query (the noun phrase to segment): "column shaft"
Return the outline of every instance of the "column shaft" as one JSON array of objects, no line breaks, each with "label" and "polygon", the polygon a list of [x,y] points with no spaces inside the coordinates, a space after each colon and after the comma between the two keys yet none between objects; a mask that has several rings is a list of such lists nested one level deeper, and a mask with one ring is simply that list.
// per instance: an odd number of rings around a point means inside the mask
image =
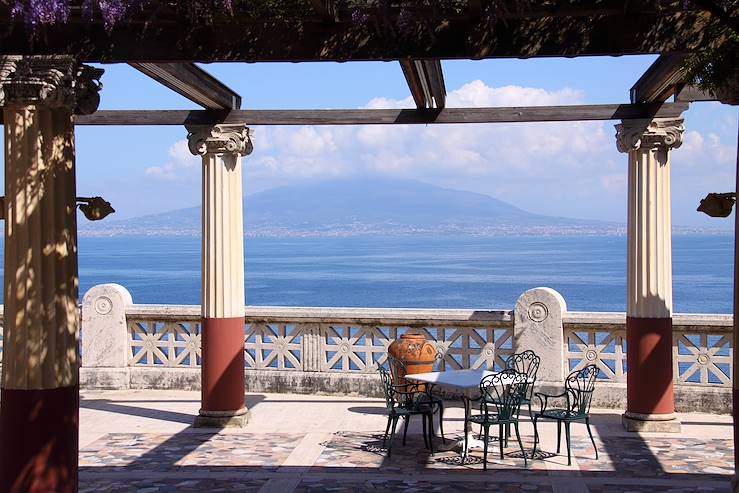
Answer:
[{"label": "column shaft", "polygon": [[244,405],[244,266],[241,156],[252,151],[247,129],[243,126],[220,125],[213,127],[188,127],[191,152],[202,155],[203,162],[202,231],[202,356],[202,405],[196,426],[242,426],[247,420],[247,411]]},{"label": "column shaft", "polygon": [[618,126],[618,148],[629,155],[627,285],[627,410],[623,421],[628,430],[678,431],[680,425],[674,418],[674,400],[672,354],[672,261],[671,226],[670,149],[680,145],[683,129],[681,120],[658,120],[631,120]]},{"label": "column shaft", "polygon": [[100,70],[79,65],[69,57],[40,56],[36,57],[7,57],[2,60],[0,102],[4,102],[5,168],[4,339],[0,417],[0,492],[77,492],[78,461],[79,367],[79,327],[75,163],[73,110],[80,111],[80,104],[92,112],[97,108]]}]

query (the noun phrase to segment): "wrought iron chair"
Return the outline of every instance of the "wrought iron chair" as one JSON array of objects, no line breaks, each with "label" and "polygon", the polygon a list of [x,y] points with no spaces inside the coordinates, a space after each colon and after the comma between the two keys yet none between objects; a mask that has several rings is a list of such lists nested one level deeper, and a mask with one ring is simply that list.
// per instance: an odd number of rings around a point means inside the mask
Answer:
[{"label": "wrought iron chair", "polygon": [[[523,398],[521,404],[528,407],[529,416],[532,416],[531,404],[533,397],[534,386],[541,359],[533,350],[527,350],[520,353],[514,353],[507,358],[505,364],[505,369],[512,369],[527,376],[527,393]],[[510,437],[510,426],[506,427],[506,437]]]},{"label": "wrought iron chair", "polygon": [[[535,436],[535,441],[532,458],[535,452],[538,441],[537,421],[541,418],[557,420],[557,453],[560,453],[561,431],[562,423],[564,423],[568,458],[568,465],[571,465],[571,446],[570,423],[578,421],[584,421],[595,451],[595,458],[598,459],[598,453],[589,423],[589,415],[595,383],[600,372],[596,365],[589,365],[584,368],[570,373],[565,381],[565,389],[562,394],[552,395],[541,393],[535,393],[541,404],[541,410],[533,414],[533,420]],[[566,403],[564,408],[549,408],[549,399],[564,398]]]},{"label": "wrought iron chair", "polygon": [[402,418],[406,421],[403,436],[403,445],[405,445],[409,420],[412,415],[421,415],[423,419],[423,433],[424,443],[433,454],[432,436],[427,436],[427,419],[428,423],[429,435],[433,435],[433,408],[431,404],[419,397],[425,394],[419,390],[417,384],[404,383],[400,384],[394,384],[390,372],[382,367],[378,367],[381,378],[381,382],[388,412],[388,420],[383,440],[383,448],[387,442],[388,434],[390,432],[390,440],[387,446],[387,456],[391,457],[392,445],[398,420]]},{"label": "wrought iron chair", "polygon": [[534,386],[541,359],[533,350],[527,350],[523,352],[512,354],[506,361],[506,368],[515,370],[526,375],[528,385],[526,394],[522,400],[521,404],[527,405],[530,417],[531,415],[531,402],[533,399]]},{"label": "wrought iron chair", "polygon": [[512,369],[507,369],[502,372],[484,377],[480,383],[480,397],[472,400],[481,400],[481,414],[465,416],[464,429],[465,441],[462,454],[462,464],[466,459],[468,444],[468,423],[479,424],[483,428],[484,451],[484,459],[483,468],[487,469],[487,458],[490,426],[497,424],[499,429],[499,438],[500,458],[503,458],[504,443],[507,447],[507,441],[505,437],[505,428],[513,424],[526,467],[527,460],[519,430],[519,416],[521,403],[528,390],[527,376]]},{"label": "wrought iron chair", "polygon": [[[431,384],[416,384],[419,393],[422,394],[419,398],[427,400],[431,405],[434,411],[439,413],[439,423],[442,440],[445,440],[443,426],[443,419],[444,407],[443,400],[440,396],[431,394]],[[404,377],[407,373],[407,366],[405,362],[394,357],[388,354],[387,359],[392,379],[394,384],[405,384],[409,383]],[[437,354],[437,364],[440,357]],[[407,428],[407,420],[406,422],[406,430]]]}]

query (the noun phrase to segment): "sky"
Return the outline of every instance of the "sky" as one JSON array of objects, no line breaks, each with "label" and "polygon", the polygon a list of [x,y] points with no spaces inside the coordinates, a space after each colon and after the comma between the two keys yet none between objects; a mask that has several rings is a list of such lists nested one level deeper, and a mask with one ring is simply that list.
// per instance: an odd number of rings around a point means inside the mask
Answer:
[{"label": "sky", "polygon": [[[254,152],[243,160],[244,190],[248,194],[282,185],[339,177],[379,176],[415,179],[444,187],[487,194],[538,214],[626,222],[627,156],[616,151],[614,121],[590,122],[406,126],[254,126]],[[184,127],[78,127],[76,132],[78,196],[102,195],[114,205],[118,219],[194,206],[200,203],[200,160],[188,152]],[[626,56],[514,60],[442,61],[449,107],[628,103],[630,88],[656,56]],[[410,108],[414,105],[398,62],[311,63],[211,64],[203,67],[243,96],[242,109]],[[734,220],[709,218],[694,210],[705,193],[734,190],[737,141],[737,108],[717,103],[693,103],[684,115],[686,130],[683,145],[672,152],[673,224],[731,229]],[[197,109],[196,105],[125,65],[105,65],[100,109]]]}]

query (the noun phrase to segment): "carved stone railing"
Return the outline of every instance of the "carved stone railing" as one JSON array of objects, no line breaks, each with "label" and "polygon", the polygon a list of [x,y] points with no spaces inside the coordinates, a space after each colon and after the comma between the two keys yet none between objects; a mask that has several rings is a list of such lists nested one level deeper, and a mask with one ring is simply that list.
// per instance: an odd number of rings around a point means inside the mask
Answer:
[{"label": "carved stone railing", "polygon": [[[732,363],[732,317],[728,315],[698,315],[676,314],[673,318],[673,367],[674,381],[677,386],[692,386],[696,385],[731,388]],[[621,383],[627,380],[625,315],[621,313],[581,313],[571,312],[564,315],[563,322],[566,346],[565,357],[569,370],[577,370],[588,364],[596,364],[601,370],[601,379]]]},{"label": "carved stone railing", "polygon": [[[594,404],[602,407],[625,408],[626,362],[625,313],[569,312],[559,293],[543,287],[525,292],[519,299],[514,310],[457,310],[247,307],[244,327],[245,375],[249,392],[289,392],[378,394],[376,367],[385,363],[389,344],[408,330],[422,331],[438,348],[440,369],[479,368],[500,369],[509,354],[531,348],[543,358],[537,382],[545,391],[560,386],[565,375],[588,364],[597,364],[601,371]],[[82,311],[82,353],[81,386],[89,388],[200,388],[200,309],[196,306],[158,305],[135,305],[124,287],[112,285],[96,286],[85,295]],[[732,317],[728,315],[676,315],[673,319],[673,366],[677,410],[684,411],[731,412],[732,340]]]},{"label": "carved stone railing", "polygon": [[[440,368],[500,368],[512,350],[512,333],[513,323],[510,311],[427,310],[286,308],[247,307],[245,321],[245,369],[314,372],[372,373],[386,361],[388,344],[409,330],[420,331],[435,344],[440,355]],[[126,310],[130,350],[129,367],[197,367],[200,363],[200,316],[198,307],[167,307],[166,314],[161,306],[133,305]]]}]

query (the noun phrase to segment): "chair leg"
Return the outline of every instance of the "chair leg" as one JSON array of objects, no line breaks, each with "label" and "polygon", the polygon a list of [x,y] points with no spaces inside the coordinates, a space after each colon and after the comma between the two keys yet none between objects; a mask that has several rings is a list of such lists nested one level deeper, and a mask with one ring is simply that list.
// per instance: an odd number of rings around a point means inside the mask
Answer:
[{"label": "chair leg", "polygon": [[504,426],[503,424],[499,424],[499,443],[500,459],[502,460],[504,457],[504,446],[503,442],[504,438]]},{"label": "chair leg", "polygon": [[534,446],[532,450],[532,461],[535,457],[535,454],[536,450],[539,440],[537,424],[537,417],[536,415],[531,419],[533,420],[534,434]]},{"label": "chair leg", "polygon": [[391,422],[392,420],[392,416],[388,416],[388,420],[384,436],[383,437],[383,448],[385,447],[389,431],[390,431]]},{"label": "chair leg", "polygon": [[444,402],[440,401],[438,402],[439,408],[439,418],[440,432],[442,440],[443,441],[445,441],[445,439],[443,427],[443,420],[444,408],[443,403]]},{"label": "chair leg", "polygon": [[586,418],[585,421],[587,429],[588,432],[595,451],[595,459],[598,460],[598,453],[591,430],[589,420],[589,418]]},{"label": "chair leg", "polygon": [[484,431],[484,454],[483,469],[486,470],[487,468],[487,458],[489,442],[489,425],[483,425]]},{"label": "chair leg", "polygon": [[410,415],[404,416],[404,418],[405,423],[404,424],[403,440],[402,443],[404,447],[406,444],[406,438],[410,419]]},{"label": "chair leg", "polygon": [[430,439],[428,438],[427,437],[427,424],[426,419],[427,419],[425,414],[421,414],[422,420],[422,430],[424,442],[424,446],[428,449]]},{"label": "chair leg", "polygon": [[527,459],[526,455],[521,438],[519,430],[518,422],[514,422],[514,427],[517,439],[524,459],[524,464],[526,468],[527,466]]},{"label": "chair leg", "polygon": [[464,427],[463,434],[464,432],[464,442],[462,451],[462,455],[461,464],[463,465],[467,455],[468,445],[468,423],[467,416],[465,416]]},{"label": "chair leg", "polygon": [[387,448],[388,452],[387,457],[391,456],[392,445],[396,429],[397,423],[399,418],[398,416],[394,416],[392,420],[391,432],[390,436],[390,440]]},{"label": "chair leg", "polygon": [[428,423],[428,427],[431,432],[429,434],[428,440],[430,453],[432,454],[434,453],[433,446],[434,429],[433,420],[433,412],[431,409],[427,415]]},{"label": "chair leg", "polygon": [[570,426],[570,422],[566,420],[565,425],[565,432],[567,449],[568,459],[568,466],[571,465],[571,447]]},{"label": "chair leg", "polygon": [[557,448],[556,453],[558,454],[560,453],[561,433],[561,424],[562,424],[560,420],[557,420]]}]

